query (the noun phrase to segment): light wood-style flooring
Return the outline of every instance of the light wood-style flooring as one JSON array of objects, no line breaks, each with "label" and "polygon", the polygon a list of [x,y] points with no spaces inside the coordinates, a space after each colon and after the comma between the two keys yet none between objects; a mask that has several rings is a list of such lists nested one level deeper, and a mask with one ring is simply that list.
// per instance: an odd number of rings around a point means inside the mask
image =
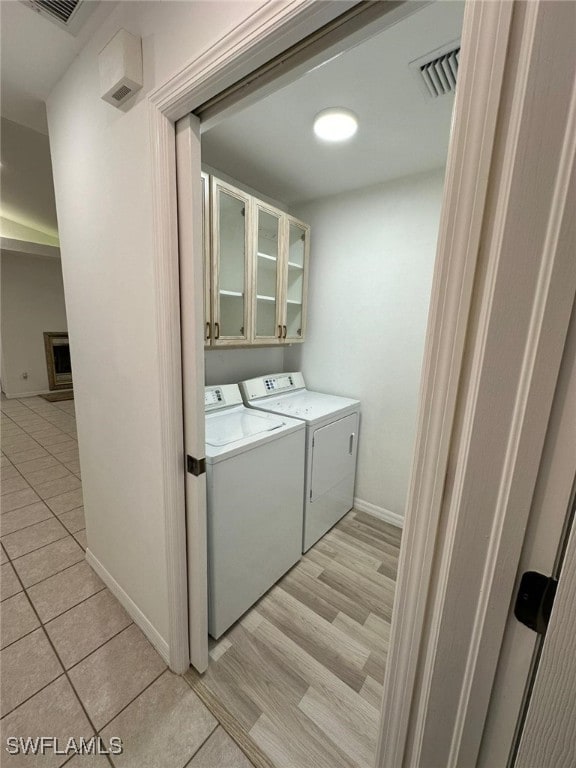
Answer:
[{"label": "light wood-style flooring", "polygon": [[[201,677],[192,675],[191,683],[224,713],[227,724],[256,764],[287,768],[373,768],[374,762],[381,695],[387,653],[401,530],[365,513],[352,510],[291,569],[233,628],[211,646],[209,670]],[[252,742],[261,759],[249,749]]]}]

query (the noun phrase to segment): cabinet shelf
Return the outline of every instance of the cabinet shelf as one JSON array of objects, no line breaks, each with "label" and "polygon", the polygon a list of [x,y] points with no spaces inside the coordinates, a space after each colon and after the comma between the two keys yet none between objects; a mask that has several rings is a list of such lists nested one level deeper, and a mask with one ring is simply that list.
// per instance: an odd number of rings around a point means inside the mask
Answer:
[{"label": "cabinet shelf", "polygon": [[273,296],[259,295],[256,297],[258,300],[274,302],[277,299]]},{"label": "cabinet shelf", "polygon": [[220,290],[219,293],[221,296],[236,297],[243,297],[243,292],[232,291],[224,290]]},{"label": "cabinet shelf", "polygon": [[292,300],[288,299],[287,302],[287,304],[292,305],[296,305],[300,306],[302,305],[302,301]]},{"label": "cabinet shelf", "polygon": [[289,267],[298,269],[302,270],[304,269],[303,265],[301,265],[297,263],[288,261],[288,265]]},{"label": "cabinet shelf", "polygon": [[276,262],[277,262],[277,257],[275,256],[269,255],[262,252],[257,252],[257,256],[260,258],[271,261]]}]

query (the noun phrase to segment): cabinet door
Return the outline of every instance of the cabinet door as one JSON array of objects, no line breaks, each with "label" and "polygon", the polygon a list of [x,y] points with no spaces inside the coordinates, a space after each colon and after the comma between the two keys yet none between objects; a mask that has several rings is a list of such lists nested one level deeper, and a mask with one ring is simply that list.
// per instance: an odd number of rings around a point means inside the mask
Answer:
[{"label": "cabinet door", "polygon": [[253,306],[254,326],[254,341],[268,344],[281,342],[283,329],[280,303],[279,299],[281,280],[281,252],[282,214],[256,202],[253,209],[255,218],[254,298]]},{"label": "cabinet door", "polygon": [[207,173],[202,173],[201,178],[202,200],[202,245],[204,257],[204,332],[205,346],[209,346],[212,335],[211,286],[210,240],[210,209],[209,202],[210,198],[209,177]]},{"label": "cabinet door", "polygon": [[309,226],[289,216],[286,224],[288,229],[285,256],[286,261],[284,269],[285,278],[284,301],[283,339],[290,342],[303,340],[305,332],[307,277],[309,248]]},{"label": "cabinet door", "polygon": [[250,307],[247,295],[250,282],[249,243],[250,198],[244,192],[213,178],[212,185],[212,301],[213,323],[212,345],[227,345],[243,343],[250,337],[249,318]]}]

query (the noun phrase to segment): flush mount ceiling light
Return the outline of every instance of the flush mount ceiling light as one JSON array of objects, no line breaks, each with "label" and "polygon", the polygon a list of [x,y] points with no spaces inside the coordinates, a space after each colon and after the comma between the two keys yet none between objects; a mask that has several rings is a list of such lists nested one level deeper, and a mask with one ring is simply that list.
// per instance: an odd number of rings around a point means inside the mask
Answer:
[{"label": "flush mount ceiling light", "polygon": [[328,142],[340,142],[349,139],[356,133],[358,126],[358,120],[356,115],[352,111],[342,108],[330,108],[322,111],[316,115],[314,122],[314,132],[318,138]]}]

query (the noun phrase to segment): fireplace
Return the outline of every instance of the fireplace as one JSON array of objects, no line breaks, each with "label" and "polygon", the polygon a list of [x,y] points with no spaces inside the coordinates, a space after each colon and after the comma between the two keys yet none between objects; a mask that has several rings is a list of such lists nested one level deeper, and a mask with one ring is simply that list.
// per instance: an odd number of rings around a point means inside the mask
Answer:
[{"label": "fireplace", "polygon": [[72,388],[72,377],[70,353],[68,335],[66,332],[44,332],[44,339],[46,355],[48,377],[50,390],[68,389]]}]

